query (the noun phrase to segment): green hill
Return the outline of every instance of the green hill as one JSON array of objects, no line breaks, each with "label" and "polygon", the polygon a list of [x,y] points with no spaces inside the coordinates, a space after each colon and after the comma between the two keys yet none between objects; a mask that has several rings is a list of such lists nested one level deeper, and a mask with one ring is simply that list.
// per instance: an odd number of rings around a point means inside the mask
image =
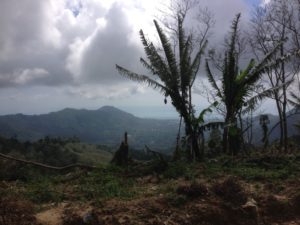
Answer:
[{"label": "green hill", "polygon": [[0,116],[0,135],[7,137],[15,136],[20,140],[28,140],[32,141],[37,140],[46,136],[53,137],[62,137],[67,138],[76,136],[83,142],[95,144],[102,144],[112,146],[120,145],[119,144],[123,138],[124,132],[127,131],[129,135],[130,145],[136,148],[143,148],[145,144],[156,148],[163,149],[169,148],[175,144],[176,134],[178,127],[178,121],[174,120],[143,119],[110,106],[105,106],[97,110],[88,110],[82,109],[80,110],[67,108],[61,111],[40,115],[25,115],[21,114]]}]

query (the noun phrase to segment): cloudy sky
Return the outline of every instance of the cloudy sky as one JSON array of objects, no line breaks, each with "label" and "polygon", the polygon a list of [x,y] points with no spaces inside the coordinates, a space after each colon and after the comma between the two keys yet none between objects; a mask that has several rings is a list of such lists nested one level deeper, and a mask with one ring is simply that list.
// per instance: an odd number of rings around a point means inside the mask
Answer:
[{"label": "cloudy sky", "polygon": [[[150,88],[129,81],[119,75],[115,69],[115,63],[135,71],[140,71],[139,57],[143,55],[143,51],[139,38],[138,31],[142,28],[147,35],[155,38],[152,20],[160,16],[161,2],[167,5],[168,1],[154,0],[24,0],[0,0],[0,114],[22,113],[27,114],[37,114],[55,111],[68,107],[76,108],[97,109],[104,105],[112,105],[141,116],[151,117],[175,115],[170,104],[165,106],[163,102],[163,97]],[[241,12],[244,20],[249,19],[253,5],[262,4],[262,0],[200,0],[203,7],[208,7],[215,16],[216,23],[212,32],[216,39],[223,40],[224,35],[230,27],[230,22],[236,13]],[[200,97],[196,97],[196,104],[199,109],[207,103]]]}]

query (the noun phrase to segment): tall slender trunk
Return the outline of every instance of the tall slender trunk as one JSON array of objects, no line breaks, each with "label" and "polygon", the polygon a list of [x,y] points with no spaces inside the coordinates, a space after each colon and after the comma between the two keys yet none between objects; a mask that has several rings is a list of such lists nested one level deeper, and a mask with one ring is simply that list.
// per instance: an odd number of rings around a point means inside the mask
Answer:
[{"label": "tall slender trunk", "polygon": [[223,148],[223,153],[226,153],[224,154],[228,153],[228,141],[229,125],[230,121],[229,119],[228,112],[225,118],[225,125],[223,131],[223,138],[222,142]]},{"label": "tall slender trunk", "polygon": [[198,141],[198,134],[196,129],[194,128],[193,128],[191,119],[189,115],[190,114],[186,114],[188,115],[183,117],[186,127],[185,128],[186,133],[186,137],[188,137],[188,141],[189,141],[188,145],[189,145],[188,147],[190,151],[189,154],[189,159],[192,160],[196,159],[197,160],[201,160],[203,156],[202,155],[200,151],[200,149]]},{"label": "tall slender trunk", "polygon": [[191,86],[189,86],[189,115],[192,116],[193,115],[192,108],[192,99]]},{"label": "tall slender trunk", "polygon": [[283,146],[283,138],[284,134],[283,123],[283,115],[282,108],[280,103],[280,99],[279,98],[278,93],[275,93],[275,98],[276,106],[278,113],[279,118],[280,134],[279,144],[280,150]]},{"label": "tall slender trunk", "polygon": [[[285,84],[283,87],[283,94],[282,111],[283,135],[283,142],[284,152],[287,153],[288,143],[288,138],[287,121],[286,113],[287,107],[287,92]],[[281,65],[282,82],[284,85],[286,81],[285,67],[285,62],[283,61],[282,60]],[[282,58],[284,55],[284,48],[282,43],[280,50],[281,56]],[[284,30],[283,32],[283,36],[285,34]]]},{"label": "tall slender trunk", "polygon": [[[284,133],[283,138],[283,142],[284,152],[287,153],[288,149],[288,136],[287,121],[287,117],[286,113],[287,107],[287,97],[286,90],[284,90],[283,95],[283,105],[282,103],[283,107],[282,113],[283,123],[283,132],[284,130],[283,135]],[[286,89],[285,86],[284,89]],[[285,78],[284,81],[285,83]]]},{"label": "tall slender trunk", "polygon": [[250,145],[252,144],[253,132],[253,112],[251,109],[250,118],[250,131],[249,140],[248,141]]},{"label": "tall slender trunk", "polygon": [[239,136],[240,136],[241,140],[240,139],[241,143],[241,147],[240,145],[242,151],[244,151],[244,143],[243,128],[243,123],[241,111],[240,111],[238,115],[239,119],[240,126],[240,130],[241,132]]}]

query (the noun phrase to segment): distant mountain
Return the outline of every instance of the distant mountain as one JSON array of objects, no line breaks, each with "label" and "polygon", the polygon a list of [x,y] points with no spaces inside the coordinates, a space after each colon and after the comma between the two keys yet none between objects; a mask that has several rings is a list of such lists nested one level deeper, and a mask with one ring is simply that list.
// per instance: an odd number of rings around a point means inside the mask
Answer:
[{"label": "distant mountain", "polygon": [[19,140],[37,140],[45,136],[56,137],[70,137],[75,136],[79,137],[81,141],[89,143],[104,144],[112,146],[119,145],[123,137],[125,131],[127,131],[129,136],[129,141],[131,145],[137,148],[143,148],[145,144],[156,148],[163,149],[169,148],[175,144],[176,134],[178,127],[178,121],[174,120],[144,119],[140,118],[111,106],[105,106],[97,110],[87,110],[83,109],[79,110],[75,109],[67,108],[60,111],[41,115],[25,115],[21,114],[0,116],[0,135],[7,137],[17,136]]},{"label": "distant mountain", "polygon": [[[171,120],[149,119],[140,118],[111,106],[105,106],[97,110],[74,109],[68,108],[59,111],[41,115],[25,115],[21,114],[0,116],[0,136],[9,137],[15,136],[21,140],[37,140],[46,136],[55,137],[64,137],[66,138],[76,136],[83,142],[95,144],[102,144],[112,146],[118,146],[123,139],[124,132],[127,131],[129,136],[129,142],[132,147],[139,148],[144,148],[144,144],[156,149],[166,150],[175,145],[176,136],[178,128],[178,120]],[[259,116],[254,117],[253,134],[253,144],[262,144],[262,130],[259,123]],[[295,135],[298,132],[294,125],[298,121],[300,121],[300,115],[295,115],[288,118],[288,126],[289,136]],[[272,133],[270,137],[270,141],[278,140],[280,132],[279,125]],[[278,122],[278,117],[273,115],[269,115],[270,123],[269,130]]]}]

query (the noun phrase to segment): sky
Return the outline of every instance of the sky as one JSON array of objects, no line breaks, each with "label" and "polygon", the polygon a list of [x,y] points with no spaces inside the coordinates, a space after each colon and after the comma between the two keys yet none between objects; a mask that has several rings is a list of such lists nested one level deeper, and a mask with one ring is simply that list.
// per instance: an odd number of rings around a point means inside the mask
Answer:
[{"label": "sky", "polygon": [[[156,39],[153,23],[153,19],[161,17],[161,10],[167,5],[168,1],[153,0],[21,0],[0,0],[0,115],[20,113],[27,114],[40,114],[60,110],[67,107],[74,108],[97,109],[105,105],[111,105],[127,111],[142,117],[173,117],[177,115],[170,103],[164,105],[164,97],[150,88],[128,80],[118,74],[115,68],[115,64],[121,65],[133,71],[143,72],[138,60],[143,54],[143,49],[139,39],[139,31],[141,28],[150,39]],[[216,22],[212,31],[213,43],[222,42],[234,16],[241,11],[244,22],[249,19],[254,5],[263,4],[262,0],[200,0],[202,6],[208,8],[212,13]],[[209,103],[205,99],[195,93],[194,102],[198,111]],[[199,78],[195,85],[200,87],[198,82],[204,74],[199,74]]]}]

